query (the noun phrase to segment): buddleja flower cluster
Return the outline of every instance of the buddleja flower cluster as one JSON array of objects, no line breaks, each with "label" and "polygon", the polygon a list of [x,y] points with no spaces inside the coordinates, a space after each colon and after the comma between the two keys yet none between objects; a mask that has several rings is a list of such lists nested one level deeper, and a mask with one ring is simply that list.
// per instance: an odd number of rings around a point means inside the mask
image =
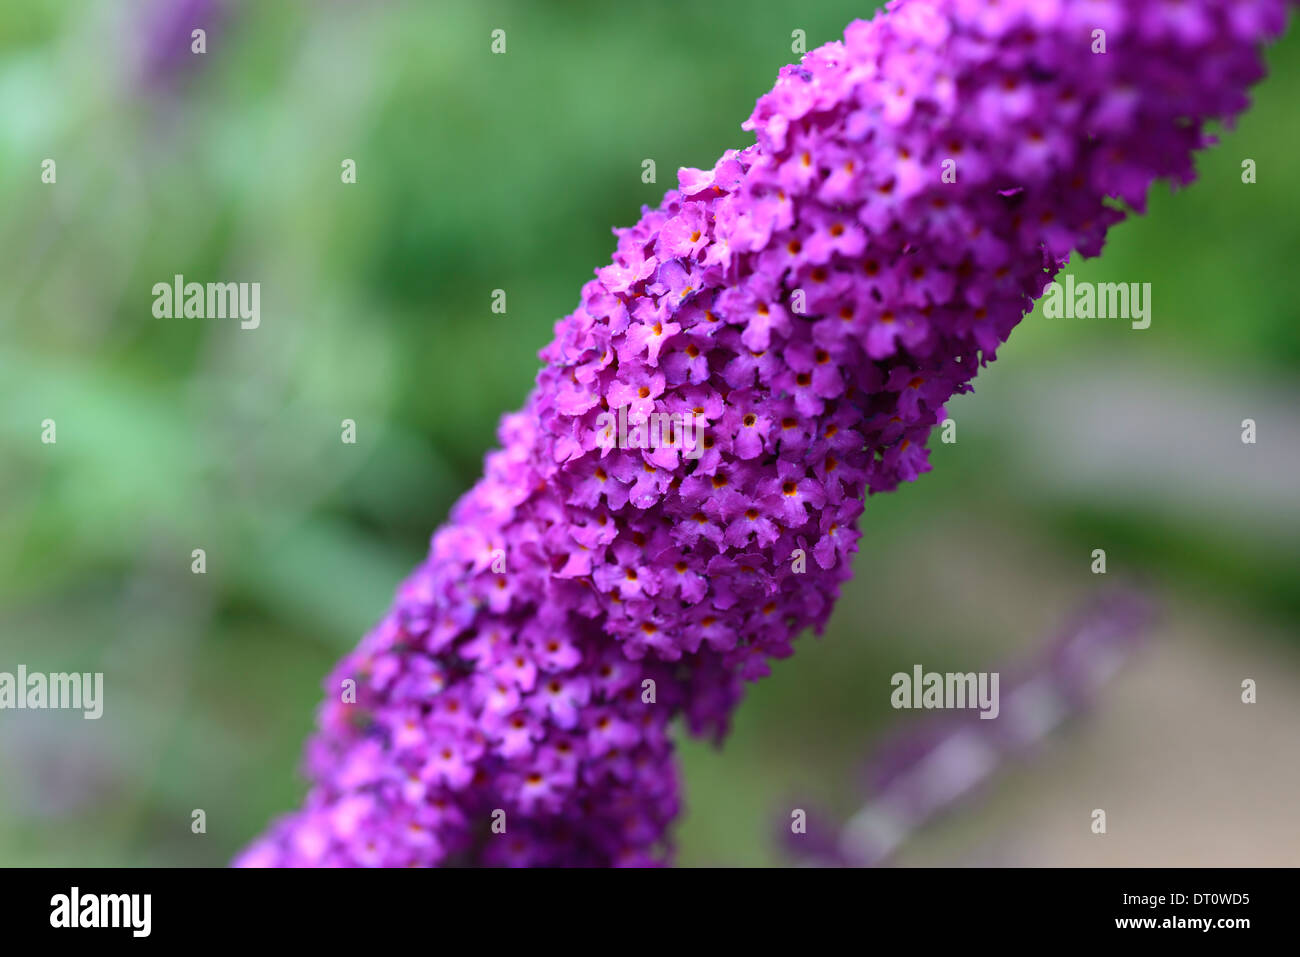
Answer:
[{"label": "buddleja flower cluster", "polygon": [[[952,395],[965,392],[1073,249],[1094,256],[1120,213],[1107,196],[1140,210],[1155,177],[1188,183],[1205,118],[1230,118],[1246,105],[1244,89],[1263,73],[1255,46],[1284,25],[1283,0],[998,0],[902,1],[786,68],[745,124],[758,144],[725,154],[711,170],[682,169],[678,188],[618,237],[615,256],[583,289],[579,308],[560,321],[524,410],[505,417],[483,478],[458,504],[384,619],[331,674],[307,766],[315,783],[303,809],[278,823],[239,859],[248,865],[646,864],[668,859],[667,828],[680,806],[668,724],[679,714],[692,732],[722,735],[746,681],[763,676],[803,629],[821,629],[850,570],[865,495],[892,489],[928,469],[926,443]],[[617,448],[600,417],[621,409],[705,417],[698,458],[677,447]],[[355,703],[339,691],[355,681]]]}]

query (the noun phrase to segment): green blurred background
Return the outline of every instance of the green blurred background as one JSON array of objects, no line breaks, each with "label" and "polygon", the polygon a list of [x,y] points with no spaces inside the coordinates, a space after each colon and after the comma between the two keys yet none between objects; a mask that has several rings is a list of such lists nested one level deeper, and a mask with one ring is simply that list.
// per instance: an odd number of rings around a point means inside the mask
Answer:
[{"label": "green blurred background", "polygon": [[[105,671],[105,716],[96,723],[66,712],[0,712],[0,864],[220,865],[306,789],[296,770],[327,668],[379,615],[456,497],[474,481],[500,415],[521,403],[552,325],[614,248],[610,226],[631,224],[675,182],[675,170],[753,141],[738,128],[804,29],[809,48],[834,38],[872,3],[715,0],[653,3],[24,2],[0,8],[0,671]],[[1107,549],[1110,578],[1144,576],[1167,609],[1155,641],[1108,689],[1100,708],[903,849],[901,863],[1300,863],[1300,307],[1300,37],[1295,29],[1269,54],[1270,72],[1242,124],[1199,160],[1200,181],[1177,195],[1157,186],[1148,217],[1118,227],[1101,259],[1069,267],[1079,279],[1152,283],[1153,325],[1029,317],[971,395],[951,404],[959,441],[934,447],[934,473],[868,505],[856,572],[828,631],[750,691],[727,745],[683,744],[687,811],[679,831],[681,864],[781,864],[773,827],[800,794],[845,814],[859,803],[861,757],[914,717],[889,709],[889,675],[918,663],[939,670],[985,670],[1031,656],[1047,632],[1102,583],[1089,569],[1092,548]],[[261,282],[262,327],[152,317],[152,284],[173,277]],[[1106,839],[1088,833],[1091,808],[1114,808]],[[206,55],[189,54],[189,23],[208,28]],[[1259,704],[1239,703],[1241,678],[1260,680]],[[1257,160],[1258,184],[1241,184],[1241,159]],[[1258,445],[1239,441],[1245,417],[1258,420]],[[357,445],[339,442],[343,418],[357,421]],[[191,575],[191,549],[202,547],[208,573]],[[507,314],[490,311],[492,289],[508,292]],[[206,810],[207,834],[191,834],[192,809]],[[507,31],[506,55],[488,51],[495,28]],[[40,182],[43,159],[57,160],[57,184]],[[356,160],[357,184],[339,182],[343,159]],[[45,418],[57,421],[57,445],[39,441]],[[642,183],[643,159],[656,161],[658,183]]]}]

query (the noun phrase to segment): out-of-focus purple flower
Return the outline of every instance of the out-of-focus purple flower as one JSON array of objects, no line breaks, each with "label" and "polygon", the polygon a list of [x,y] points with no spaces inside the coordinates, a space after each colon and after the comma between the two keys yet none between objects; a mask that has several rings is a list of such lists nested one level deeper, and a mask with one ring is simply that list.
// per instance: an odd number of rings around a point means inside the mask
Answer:
[{"label": "out-of-focus purple flower", "polygon": [[184,77],[197,70],[208,54],[195,54],[192,50],[192,32],[197,29],[204,29],[209,43],[228,17],[230,0],[151,0],[146,6],[138,25],[140,74],[142,83],[148,88],[167,90],[174,88]]},{"label": "out-of-focus purple flower", "polygon": [[1098,691],[1141,644],[1155,617],[1154,605],[1139,592],[1119,590],[1102,594],[1065,624],[1037,658],[1001,681],[1000,712],[995,720],[983,720],[975,710],[941,712],[902,731],[877,749],[865,770],[870,799],[839,831],[833,845],[825,838],[829,820],[808,818],[807,833],[818,837],[812,842],[784,827],[781,833],[787,848],[799,858],[820,863],[871,867],[887,861],[912,833],[978,790],[1009,760],[1041,747],[1049,735],[1088,706]]},{"label": "out-of-focus purple flower", "polygon": [[[950,395],[964,391],[1074,249],[1093,256],[1122,213],[1105,202],[1116,195],[1139,209],[1155,177],[1189,182],[1205,119],[1232,120],[1262,70],[1257,45],[1283,27],[1283,0],[1188,0],[1135,15],[1129,5],[1078,0],[908,0],[785,68],[744,125],[757,133],[757,146],[725,153],[712,170],[682,170],[678,188],[618,236],[617,250],[540,355],[545,365],[522,412],[506,416],[483,478],[461,501],[381,623],[330,676],[307,766],[315,783],[302,810],[280,821],[238,859],[244,864],[643,864],[668,858],[667,828],[679,805],[668,722],[679,713],[692,733],[723,734],[745,680],[761,677],[804,628],[823,628],[855,551],[863,499],[928,470],[926,442]],[[611,446],[604,417],[623,408],[639,414],[703,415],[709,422],[696,458],[679,448]],[[1096,29],[1107,31],[1107,53],[1091,52]],[[340,697],[346,681],[356,681],[356,702]],[[1212,26],[1189,28],[1189,7]]]}]

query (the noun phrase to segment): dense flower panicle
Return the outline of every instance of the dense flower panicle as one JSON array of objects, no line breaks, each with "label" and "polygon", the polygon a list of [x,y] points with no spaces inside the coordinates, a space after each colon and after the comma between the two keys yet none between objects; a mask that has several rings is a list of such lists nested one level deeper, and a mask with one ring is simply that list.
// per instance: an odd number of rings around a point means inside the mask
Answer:
[{"label": "dense flower panicle", "polygon": [[[1190,182],[1204,119],[1230,119],[1246,105],[1245,88],[1263,74],[1256,45],[1283,27],[1283,0],[1000,0],[900,1],[784,70],[745,124],[758,144],[725,154],[711,170],[682,169],[678,188],[618,236],[615,257],[583,288],[580,306],[559,322],[524,410],[505,417],[482,480],[463,498],[383,620],[331,674],[307,764],[315,784],[302,811],[282,820],[240,857],[240,864],[641,864],[667,859],[666,828],[680,807],[668,723],[680,713],[693,733],[723,734],[745,680],[762,677],[805,627],[823,628],[855,551],[863,500],[928,470],[926,443],[948,400],[989,360],[1074,248],[1093,256],[1122,213],[1105,201],[1113,196],[1140,210],[1155,177]],[[608,412],[704,415],[701,447],[624,448],[609,440]],[[340,700],[345,679],[356,681],[356,703]],[[1105,30],[1106,53],[1094,53],[1095,30]]]}]

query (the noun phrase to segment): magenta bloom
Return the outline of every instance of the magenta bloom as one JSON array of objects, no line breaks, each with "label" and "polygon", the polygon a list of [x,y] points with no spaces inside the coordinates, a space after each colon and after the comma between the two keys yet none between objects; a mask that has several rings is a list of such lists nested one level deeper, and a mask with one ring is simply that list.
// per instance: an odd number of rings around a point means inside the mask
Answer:
[{"label": "magenta bloom", "polygon": [[[1284,26],[1284,0],[1187,0],[1136,4],[1095,0],[905,0],[785,69],[746,123],[758,145],[725,154],[711,170],[684,169],[661,205],[618,234],[618,249],[540,355],[545,365],[523,410],[505,417],[482,480],[460,501],[383,620],[332,673],[307,762],[314,785],[302,810],[280,821],[238,858],[242,865],[645,864],[668,859],[667,828],[680,807],[668,722],[681,714],[691,732],[722,735],[746,681],[763,676],[806,627],[823,628],[850,568],[866,494],[890,490],[928,469],[926,442],[950,395],[964,391],[1074,249],[1093,256],[1123,213],[1105,200],[1115,196],[1140,211],[1154,178],[1190,182],[1205,119],[1229,120],[1246,105],[1245,88],[1263,74],[1257,46]],[[651,429],[611,427],[620,412]]]}]

